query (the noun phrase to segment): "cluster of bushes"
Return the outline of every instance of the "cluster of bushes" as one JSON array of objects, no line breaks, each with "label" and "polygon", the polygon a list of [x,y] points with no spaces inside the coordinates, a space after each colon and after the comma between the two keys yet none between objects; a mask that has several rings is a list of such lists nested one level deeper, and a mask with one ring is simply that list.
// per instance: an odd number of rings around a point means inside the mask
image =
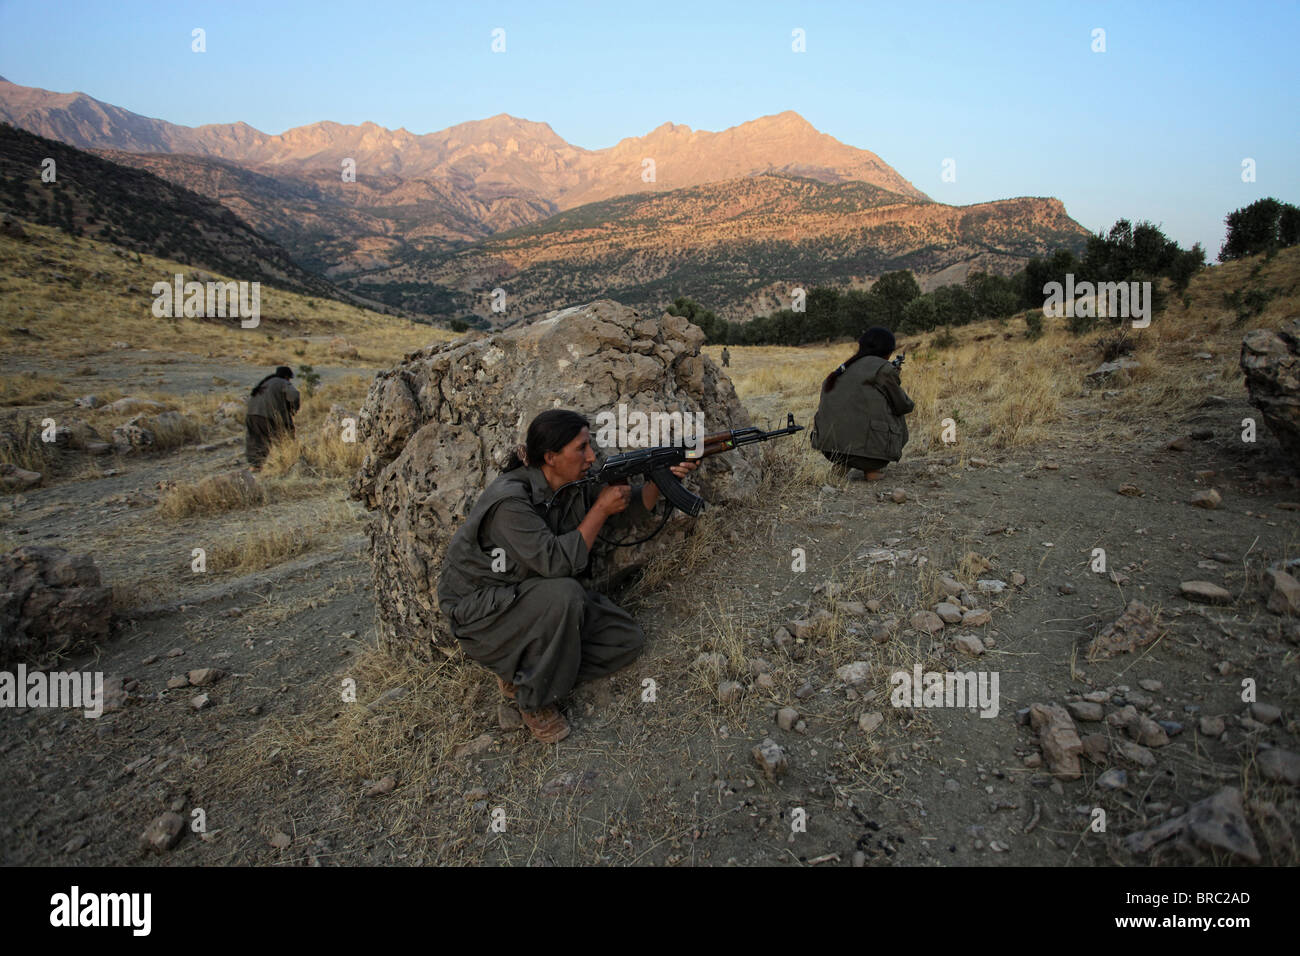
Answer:
[{"label": "cluster of bushes", "polygon": [[[1017,273],[1008,277],[972,271],[961,284],[946,285],[924,294],[909,270],[884,273],[869,290],[817,288],[808,291],[802,312],[784,309],[743,322],[728,322],[690,298],[680,296],[666,311],[688,318],[704,331],[709,344],[791,345],[858,337],[869,327],[879,325],[905,335],[956,327],[987,319],[1004,319],[1026,310],[1041,310],[1046,296],[1043,288],[1052,281],[1065,285],[1067,273],[1078,283],[1152,281],[1153,312],[1163,308],[1165,295],[1156,279],[1168,279],[1176,291],[1184,290],[1193,275],[1205,265],[1205,254],[1198,243],[1186,251],[1149,221],[1133,226],[1128,220],[1120,220],[1104,235],[1091,236],[1081,257],[1064,248],[1045,258],[1033,258]],[[1073,321],[1071,329],[1079,334],[1092,327],[1093,319]],[[1042,322],[1030,323],[1026,333],[1033,339],[1042,334]]]},{"label": "cluster of bushes", "polygon": [[1283,203],[1270,197],[1263,199],[1230,213],[1226,218],[1227,236],[1218,256],[1220,261],[1229,261],[1259,254],[1273,254],[1279,249],[1297,245],[1300,241],[1300,208],[1288,203]]}]

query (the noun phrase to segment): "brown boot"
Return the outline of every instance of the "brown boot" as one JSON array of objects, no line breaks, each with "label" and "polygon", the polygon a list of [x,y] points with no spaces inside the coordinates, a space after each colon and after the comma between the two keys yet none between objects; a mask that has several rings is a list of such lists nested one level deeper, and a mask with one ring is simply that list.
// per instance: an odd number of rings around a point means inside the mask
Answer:
[{"label": "brown boot", "polygon": [[882,471],[864,472],[864,480],[871,481],[876,481],[881,480],[884,476]]},{"label": "brown boot", "polygon": [[507,699],[514,700],[516,697],[516,685],[506,681],[497,674],[498,683],[502,693]]},{"label": "brown boot", "polygon": [[524,723],[536,739],[547,744],[554,744],[560,742],[570,734],[571,728],[567,721],[556,707],[549,706],[536,711],[520,711]]}]

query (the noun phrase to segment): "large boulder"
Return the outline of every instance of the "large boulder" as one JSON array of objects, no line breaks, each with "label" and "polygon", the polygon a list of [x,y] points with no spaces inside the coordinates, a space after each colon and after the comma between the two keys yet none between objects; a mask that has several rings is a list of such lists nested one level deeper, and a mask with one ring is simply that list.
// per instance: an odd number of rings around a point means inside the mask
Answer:
[{"label": "large boulder", "polygon": [[1259,408],[1267,425],[1293,463],[1300,462],[1300,317],[1293,317],[1280,331],[1254,330],[1248,333],[1243,340],[1240,362],[1252,405]]},{"label": "large boulder", "polygon": [[[545,317],[490,335],[472,335],[408,355],[398,366],[376,376],[359,416],[358,430],[367,454],[352,484],[352,494],[374,512],[369,529],[380,635],[388,645],[421,653],[434,643],[449,647],[452,640],[439,620],[435,592],[446,544],[486,485],[501,473],[509,454],[522,442],[530,420],[546,408],[567,407],[589,416],[595,441],[599,412],[615,412],[621,402],[631,411],[703,412],[706,432],[746,426],[750,423],[729,379],[700,350],[704,334],[680,316],[648,317],[611,300],[548,313]],[[713,505],[747,495],[757,487],[757,451],[752,446],[712,458],[692,478],[693,489]],[[607,585],[683,539],[691,521],[678,514],[647,544],[615,549],[599,546],[593,559],[595,579]],[[607,455],[624,449],[605,447]]]},{"label": "large boulder", "polygon": [[60,652],[86,647],[108,637],[112,610],[112,589],[101,585],[100,572],[89,555],[74,555],[55,547],[23,546],[0,556],[0,669],[18,663],[43,665]]}]

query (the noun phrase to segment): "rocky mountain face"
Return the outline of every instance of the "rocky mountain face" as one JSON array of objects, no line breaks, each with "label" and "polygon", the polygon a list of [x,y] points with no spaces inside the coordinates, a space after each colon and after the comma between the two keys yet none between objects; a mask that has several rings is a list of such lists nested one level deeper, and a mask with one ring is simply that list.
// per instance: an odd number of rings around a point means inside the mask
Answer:
[{"label": "rocky mountain face", "polygon": [[[182,153],[232,161],[268,172],[340,171],[344,159],[355,159],[358,181],[366,177],[397,177],[403,180],[440,180],[485,202],[506,195],[545,200],[561,210],[631,192],[659,192],[773,171],[784,171],[830,182],[858,180],[916,199],[927,198],[871,152],[850,147],[818,131],[794,111],[763,117],[720,132],[698,131],[668,122],[643,137],[630,137],[604,150],[586,150],[567,143],[547,125],[502,114],[420,135],[367,123],[355,126],[322,121],[272,136],[242,123],[184,127],[134,114],[80,93],[60,94],[0,81],[0,121],[85,149],[115,149],[139,153]],[[645,159],[654,160],[654,181],[644,181]]]},{"label": "rocky mountain face", "polygon": [[[1062,246],[1081,247],[1088,234],[1055,199],[1025,198],[960,207],[912,200],[860,182],[829,184],[790,175],[771,174],[688,188],[655,196],[633,195],[586,205],[531,225],[494,236],[457,251],[416,258],[368,278],[370,282],[434,283],[467,296],[473,312],[501,326],[562,305],[608,295],[643,311],[660,307],[686,291],[725,318],[738,320],[788,306],[793,288],[863,286],[886,271],[905,268],[958,283],[971,267],[1009,275],[1033,255],[1043,256]],[[493,312],[491,290],[499,288],[506,293],[506,312]]]},{"label": "rocky mountain face", "polygon": [[[143,170],[122,166],[67,145],[0,123],[0,209],[19,219],[61,227],[75,234],[108,241],[131,250],[210,269],[240,281],[257,281],[308,294],[351,299],[326,279],[299,266],[279,245],[263,236],[222,205]],[[53,182],[41,180],[47,160],[53,160]]]},{"label": "rocky mountain face", "polygon": [[[59,94],[0,81],[0,119],[149,172],[217,202],[287,250],[296,262],[354,292],[403,310],[444,318],[474,314],[501,325],[528,314],[607,295],[648,310],[685,293],[732,319],[787,306],[792,286],[863,284],[889,269],[911,268],[926,287],[960,279],[972,268],[1007,273],[1063,244],[1080,249],[1088,232],[1070,219],[1057,199],[1020,198],[957,208],[934,203],[873,153],[840,143],[789,111],[712,133],[670,123],[602,150],[586,150],[563,141],[548,125],[502,114],[423,135],[366,124],[315,123],[272,136],[240,123],[189,128],[143,117],[79,93]],[[507,313],[492,312],[490,295],[495,287],[507,290]],[[356,181],[343,181],[343,161],[355,160]]]}]

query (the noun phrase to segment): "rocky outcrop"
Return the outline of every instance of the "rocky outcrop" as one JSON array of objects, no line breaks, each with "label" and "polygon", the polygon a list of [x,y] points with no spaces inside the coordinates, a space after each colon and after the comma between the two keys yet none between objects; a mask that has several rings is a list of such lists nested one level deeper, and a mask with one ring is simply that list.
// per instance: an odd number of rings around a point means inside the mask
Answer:
[{"label": "rocky outcrop", "polygon": [[1300,467],[1300,317],[1293,317],[1280,331],[1256,330],[1249,332],[1243,340],[1240,362],[1252,405],[1260,409],[1266,424],[1295,466]]},{"label": "rocky outcrop", "polygon": [[19,663],[42,665],[59,652],[89,646],[108,637],[111,622],[112,588],[101,586],[100,572],[89,555],[73,555],[59,548],[24,546],[0,556],[0,669]]},{"label": "rocky outcrop", "polygon": [[[367,453],[351,492],[374,512],[369,531],[381,638],[390,645],[419,650],[451,641],[438,622],[435,593],[446,543],[485,486],[500,473],[511,451],[521,443],[531,418],[551,407],[571,408],[588,415],[596,439],[597,415],[625,403],[629,411],[703,412],[706,432],[750,424],[728,378],[700,350],[704,333],[679,316],[646,317],[616,302],[605,300],[560,311],[503,333],[467,337],[415,353],[373,381],[357,425]],[[709,503],[718,504],[752,491],[757,484],[756,449],[748,448],[709,459],[690,483]],[[607,583],[682,540],[690,520],[678,515],[649,543],[628,548],[596,549],[594,579]]]}]

